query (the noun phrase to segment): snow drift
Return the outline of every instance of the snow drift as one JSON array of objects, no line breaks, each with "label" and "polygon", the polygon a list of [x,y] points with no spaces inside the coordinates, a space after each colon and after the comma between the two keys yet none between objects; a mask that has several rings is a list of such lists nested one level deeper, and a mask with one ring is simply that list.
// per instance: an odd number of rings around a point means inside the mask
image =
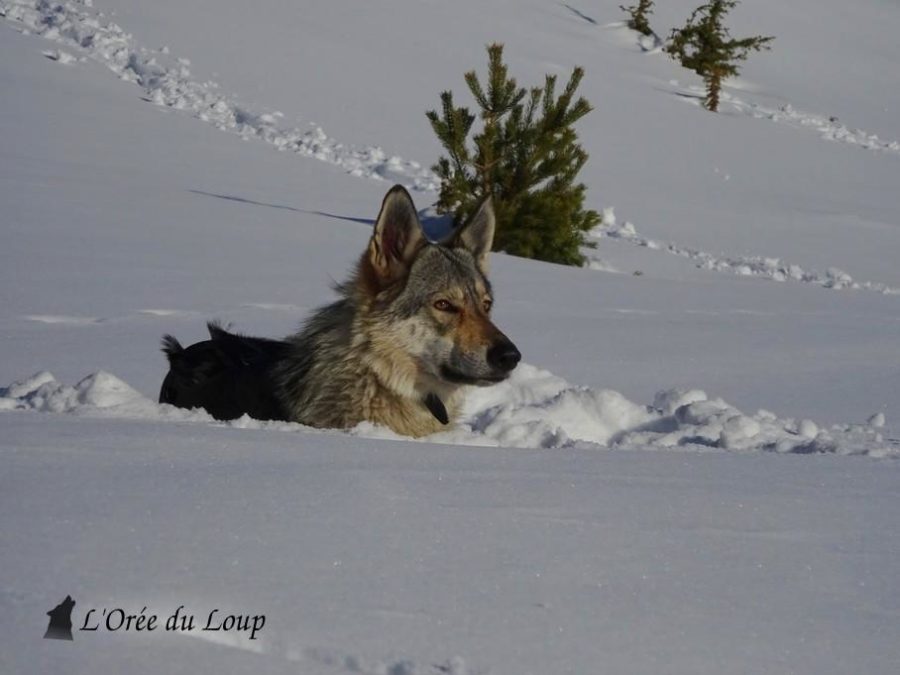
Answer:
[{"label": "snow drift", "polygon": [[[635,403],[616,391],[574,386],[563,379],[527,364],[520,364],[508,381],[488,388],[470,390],[463,419],[456,428],[428,437],[427,441],[454,444],[531,448],[559,448],[601,446],[627,449],[640,447],[761,451],[804,454],[827,453],[900,457],[900,446],[883,438],[884,416],[876,414],[865,424],[845,424],[822,428],[811,420],[782,419],[765,409],[749,415],[701,390],[672,389],[658,392],[649,406]],[[226,423],[216,422],[203,410],[185,410],[155,403],[112,374],[102,371],[89,375],[73,386],[61,383],[46,370],[0,390],[0,410],[22,410],[117,418],[186,421],[223,424],[244,429],[263,428],[313,432],[309,427],[293,423],[254,420],[246,416]],[[364,423],[348,431],[355,436],[403,439],[386,428]]]}]

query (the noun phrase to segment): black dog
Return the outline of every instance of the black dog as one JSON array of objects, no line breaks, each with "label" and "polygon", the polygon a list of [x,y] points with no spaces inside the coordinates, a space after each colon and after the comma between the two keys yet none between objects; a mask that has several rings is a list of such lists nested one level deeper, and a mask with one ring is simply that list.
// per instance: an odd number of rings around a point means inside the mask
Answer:
[{"label": "black dog", "polygon": [[272,367],[285,358],[289,347],[288,343],[269,339],[243,336],[229,333],[216,323],[208,323],[211,340],[196,343],[185,349],[171,334],[163,337],[163,349],[171,367],[161,387],[159,402],[171,404],[183,408],[205,408],[214,418],[222,420],[234,419],[245,414],[260,420],[289,420],[288,415],[276,395],[277,388],[272,375]]}]

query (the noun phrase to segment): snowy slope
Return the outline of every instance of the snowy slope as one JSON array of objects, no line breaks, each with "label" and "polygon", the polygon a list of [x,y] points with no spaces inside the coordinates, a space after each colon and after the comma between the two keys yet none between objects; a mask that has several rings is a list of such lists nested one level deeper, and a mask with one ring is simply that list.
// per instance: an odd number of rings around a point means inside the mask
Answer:
[{"label": "snowy slope", "polygon": [[[463,71],[484,68],[486,42],[504,41],[511,72],[525,84],[540,83],[546,72],[567,76],[575,63],[587,68],[582,92],[597,108],[579,127],[592,159],[583,172],[595,207],[610,206],[649,236],[718,254],[775,257],[822,272],[834,266],[859,279],[900,287],[899,267],[880,253],[885,249],[900,250],[894,190],[900,176],[900,97],[895,65],[900,62],[896,33],[900,18],[898,4],[880,1],[795,3],[759,0],[738,6],[731,23],[734,35],[776,34],[775,50],[752,58],[732,93],[742,105],[724,105],[722,116],[703,115],[685,96],[700,80],[660,54],[643,54],[633,34],[613,25],[623,18],[617,2],[579,4],[528,0],[444,3],[391,0],[363,13],[356,2],[298,3],[275,0],[253,5],[197,0],[186,9],[170,0],[153,3],[113,0],[106,7],[147,48],[169,47],[174,55],[187,56],[198,79],[212,78],[250,103],[323,124],[330,135],[356,145],[381,144],[390,153],[428,165],[440,150],[422,112],[437,105],[440,90],[451,88],[464,100]],[[682,22],[695,5],[694,0],[670,0],[656,9],[661,33]],[[892,150],[861,150],[860,143]]]},{"label": "snowy slope", "polygon": [[[22,354],[28,366],[7,373],[7,383],[47,367],[70,384],[94,369],[107,368],[151,396],[160,374],[144,368],[146,343],[112,334],[109,324],[120,324],[125,314],[159,318],[158,310],[188,312],[183,329],[167,319],[164,327],[185,336],[201,336],[201,318],[216,315],[261,333],[284,334],[292,328],[303,311],[324,302],[323,280],[341,276],[365,241],[365,221],[373,217],[386,184],[352,181],[344,188],[322,189],[322,172],[333,177],[335,170],[317,163],[298,163],[256,142],[236,150],[233,136],[214,133],[215,126],[189,122],[190,107],[174,121],[187,137],[165,156],[146,118],[160,125],[158,110],[140,103],[139,97],[154,99],[160,87],[220,97],[227,103],[219,125],[255,137],[258,127],[235,121],[233,112],[253,107],[236,101],[238,96],[203,84],[202,73],[182,75],[177,55],[148,54],[142,44],[157,44],[150,36],[145,42],[78,3],[50,4],[38,12],[19,2],[9,5],[27,24],[54,35],[68,47],[99,32],[104,39],[91,38],[87,63],[64,66],[50,61],[43,66],[56,79],[98,66],[93,58],[134,80],[136,71],[118,64],[153,59],[170,62],[172,77],[152,78],[144,89],[97,75],[97,86],[108,87],[116,102],[109,105],[70,93],[65,98],[67,125],[60,127],[54,104],[13,100],[10,107],[40,132],[42,147],[30,150],[54,156],[62,137],[71,157],[100,157],[106,171],[136,177],[132,191],[99,175],[96,189],[116,193],[77,198],[84,209],[96,208],[81,219],[94,224],[97,237],[115,232],[129,240],[134,231],[157,243],[117,253],[110,262],[131,272],[106,294],[83,293],[76,283],[62,290],[52,277],[40,293],[15,295],[11,305],[23,339],[13,341],[11,364]],[[853,293],[850,312],[847,299],[797,287],[787,298],[780,284],[748,284],[724,274],[697,272],[695,265],[716,269],[718,261],[735,261],[725,268],[745,272],[740,240],[746,233],[741,227],[706,223],[705,235],[730,239],[730,250],[712,260],[667,255],[659,239],[624,236],[602,238],[599,254],[607,268],[644,272],[640,279],[548,268],[516,260],[497,262],[498,275],[513,268],[509,283],[537,302],[553,321],[537,334],[527,304],[521,313],[501,314],[535,363],[577,384],[612,388],[648,404],[658,390],[674,387],[705,389],[750,412],[762,407],[790,417],[814,417],[820,422],[862,422],[878,411],[897,418],[896,351],[896,301],[870,293]],[[19,174],[13,176],[17,231],[28,241],[18,259],[39,253],[56,276],[92,275],[92,268],[72,270],[70,246],[48,251],[37,244],[49,227],[66,229],[57,213],[59,200],[44,204],[36,196],[45,188],[25,183]],[[72,324],[90,327],[95,322],[97,357],[90,359],[88,369],[45,362],[28,329],[50,336]],[[233,255],[262,262],[253,266],[258,287],[243,276],[229,289],[221,289],[220,253],[207,244],[227,212],[224,226],[248,232],[231,240]],[[328,235],[317,255],[304,257],[301,270],[294,262],[300,247],[296,227],[319,230],[316,219],[330,232],[340,230],[339,239]],[[717,195],[683,190],[675,201],[654,184],[652,204],[667,208],[707,208]],[[891,243],[880,236],[897,230],[883,228],[852,236],[879,251],[865,262],[894,270]],[[813,148],[840,151],[847,161],[890,159],[894,172],[899,165],[893,158],[799,134],[793,140],[814,140]],[[138,114],[143,133],[136,138],[129,125],[96,125],[96,107],[133,119]],[[154,181],[153,173],[164,175],[171,215],[163,215],[160,195],[144,191],[141,181]],[[694,125],[716,124],[720,118],[678,103],[673,109]],[[424,118],[402,118],[399,108],[390,114],[398,123],[385,125],[387,132],[411,132],[424,126]],[[811,220],[802,220],[791,232],[781,232],[779,246],[800,248]],[[621,47],[617,32],[608,44],[600,43],[620,58],[653,57]],[[621,95],[651,95],[655,90],[641,81],[620,84]],[[667,180],[700,180],[678,166],[666,165]],[[830,238],[820,238],[832,258],[847,255],[849,250]],[[238,305],[286,306],[279,312],[256,307],[254,318],[245,320]],[[192,264],[197,277],[187,282],[158,274],[161,269],[186,274]],[[120,366],[102,356],[124,347],[133,350]],[[192,27],[191,14],[170,11],[181,32]],[[217,156],[204,163],[199,153],[200,138],[214,146]],[[829,281],[828,260],[809,268],[823,272],[809,287]],[[8,143],[27,134],[11,117]],[[592,198],[599,199],[605,185],[588,176]],[[769,206],[754,200],[754,218],[768,225],[760,213]],[[341,127],[338,113],[331,125],[355,143],[358,139]],[[263,30],[274,18],[250,23],[245,30]],[[336,92],[318,97],[343,110]],[[890,191],[881,191],[883,209],[895,204]],[[595,151],[591,171],[608,165]],[[259,44],[291,46],[294,42],[259,39]],[[832,198],[831,185],[823,186],[816,199]],[[653,147],[637,147],[649,166]],[[36,50],[60,44],[56,40],[33,43]],[[616,209],[619,225],[627,224],[627,211]],[[349,73],[345,78],[351,88],[362,79]],[[681,142],[681,134],[665,133],[669,143]],[[539,30],[541,25],[523,21],[522,30]],[[514,300],[500,303],[500,312],[512,310]],[[849,228],[832,228],[828,235],[839,237]],[[552,48],[563,49],[564,40],[547,40]],[[890,277],[860,278],[880,285]],[[235,292],[241,297],[238,303],[222,304]],[[83,246],[89,244],[82,229],[75,235]],[[133,279],[135,298],[122,285]],[[648,320],[666,329],[646,331]],[[571,21],[572,12],[563,8],[561,21]],[[729,133],[707,152],[716,154]],[[45,323],[75,313],[69,322]],[[834,170],[854,171],[853,165],[840,164]],[[284,81],[299,76],[286,67]],[[210,39],[209,49],[221,48],[220,40]],[[808,155],[797,151],[797,161],[811,161]],[[150,286],[162,284],[163,300]],[[346,22],[334,21],[334,30],[346,29]],[[741,147],[760,147],[759,137]],[[597,340],[617,347],[596,349]],[[278,321],[271,328],[259,314]],[[681,253],[697,251],[680,242]],[[82,189],[70,183],[55,189]],[[30,327],[21,317],[37,317]],[[93,129],[81,128],[82,115]],[[658,68],[657,61],[644,62],[645,67]],[[625,227],[605,234],[630,233]],[[86,87],[81,79],[67,87]],[[175,296],[182,306],[167,306]],[[780,139],[766,138],[771,149]],[[377,175],[380,160],[369,166]],[[334,84],[338,76],[319,78]],[[227,153],[239,153],[241,165]],[[770,173],[771,162],[758,169]],[[567,280],[562,293],[557,279]],[[34,323],[52,326],[49,333]],[[384,95],[381,106],[394,100]],[[251,155],[259,164],[250,169]]]},{"label": "snowy slope", "polygon": [[[834,3],[748,3],[735,14],[735,33],[774,32],[776,50],[752,61],[721,116],[708,115],[684,96],[697,81],[657,54],[642,52],[612,2],[598,9],[553,3],[256,3],[32,2],[0,0],[0,87],[0,192],[4,244],[0,253],[0,409],[0,512],[5,545],[0,550],[0,671],[217,671],[415,673],[893,672],[900,661],[896,461],[900,412],[897,269],[900,161],[895,78],[897,5],[864,1],[850,17]],[[472,395],[466,424],[429,442],[409,442],[365,426],[348,434],[245,421],[227,425],[153,404],[165,366],[156,346],[162,332],[199,340],[205,319],[217,317],[251,333],[285,335],[330,293],[364,245],[382,194],[394,180],[427,189],[427,167],[439,152],[422,115],[446,86],[461,92],[463,69],[484,67],[483,44],[499,38],[522,81],[586,65],[585,95],[598,107],[579,130],[593,158],[584,171],[592,207],[608,209],[593,268],[579,271],[496,255],[497,319],[528,361],[509,385]],[[260,642],[237,641],[238,650],[172,635],[78,635],[73,645],[41,642],[45,613],[68,592],[87,607],[170,612],[179,604],[266,612],[269,621]],[[679,1],[660,9],[661,18],[684,14]],[[435,193],[419,188],[416,203],[426,208]]]},{"label": "snowy slope", "polygon": [[[1,666],[5,674],[38,672],[402,674],[551,673],[893,673],[898,662],[896,464],[841,457],[493,450],[352,439],[334,434],[305,435],[139,422],[106,422],[39,415],[5,415],[4,427],[18,447],[4,451],[3,528],[14,540],[2,549]],[[242,636],[233,650],[202,639],[235,636],[212,633],[80,633],[72,645],[41,640],[48,610],[68,593],[77,600],[76,617],[91,607],[170,615],[180,604],[203,618],[211,609],[266,615],[266,624],[255,643]]]}]

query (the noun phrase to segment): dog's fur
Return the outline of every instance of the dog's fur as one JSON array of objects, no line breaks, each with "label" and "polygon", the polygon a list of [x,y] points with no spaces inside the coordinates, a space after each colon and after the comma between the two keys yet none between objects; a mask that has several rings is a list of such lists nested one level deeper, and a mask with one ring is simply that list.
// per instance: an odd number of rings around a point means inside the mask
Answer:
[{"label": "dog's fur", "polygon": [[442,243],[430,243],[424,236],[412,200],[404,188],[395,185],[385,197],[369,243],[350,279],[337,287],[342,299],[317,311],[299,334],[282,341],[234,335],[210,323],[210,340],[184,348],[170,335],[162,340],[171,367],[160,392],[160,402],[187,408],[202,407],[218,419],[230,419],[246,414],[259,419],[289,420],[317,427],[348,427],[367,421],[386,426],[403,435],[420,436],[436,432],[459,415],[464,385],[487,385],[505,379],[521,359],[517,348],[490,320],[491,288],[487,275],[495,219],[489,198],[471,219]]}]

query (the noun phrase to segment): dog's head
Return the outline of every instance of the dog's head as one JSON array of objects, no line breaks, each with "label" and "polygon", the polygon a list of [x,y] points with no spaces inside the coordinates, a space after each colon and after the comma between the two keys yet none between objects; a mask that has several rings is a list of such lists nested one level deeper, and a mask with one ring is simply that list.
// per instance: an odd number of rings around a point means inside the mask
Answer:
[{"label": "dog's head", "polygon": [[425,237],[409,194],[402,186],[395,186],[386,195],[367,249],[362,258],[360,278],[370,289],[376,332],[387,340],[391,349],[400,350],[413,359],[420,375],[451,384],[487,385],[504,380],[517,365],[521,356],[514,344],[490,320],[493,298],[487,274],[495,223],[490,197],[483,202],[473,217],[443,242],[431,243]]}]

